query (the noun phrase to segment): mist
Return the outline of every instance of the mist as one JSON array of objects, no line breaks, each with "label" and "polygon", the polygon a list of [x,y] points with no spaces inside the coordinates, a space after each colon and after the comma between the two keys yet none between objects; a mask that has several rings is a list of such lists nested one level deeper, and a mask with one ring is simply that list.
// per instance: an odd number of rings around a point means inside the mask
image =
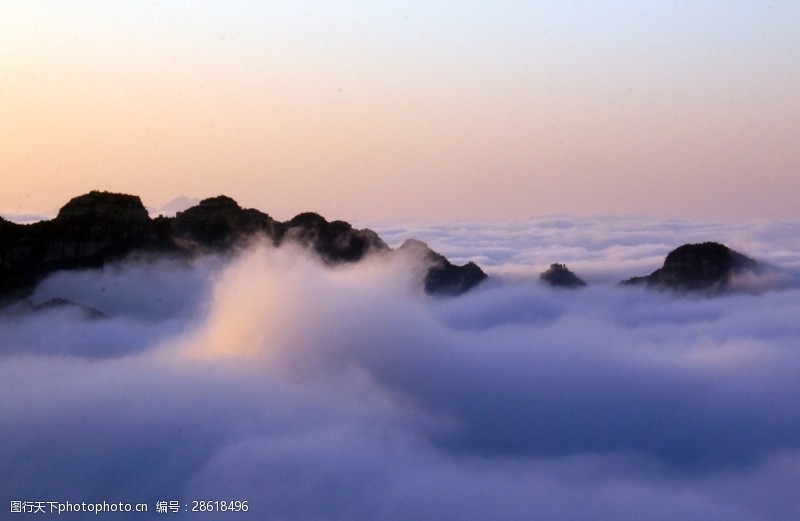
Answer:
[{"label": "mist", "polygon": [[[393,246],[416,236],[456,262],[476,260],[492,277],[460,298],[435,298],[423,294],[418,260],[400,255],[373,255],[356,264],[330,268],[301,248],[258,244],[232,258],[206,257],[192,263],[134,257],[102,269],[54,273],[39,285],[30,299],[35,304],[62,297],[103,313],[94,319],[73,306],[0,314],[0,455],[2,500],[149,502],[150,514],[129,514],[132,519],[156,518],[155,501],[247,500],[250,510],[230,515],[239,519],[324,520],[486,519],[599,520],[795,520],[800,514],[800,401],[800,287],[800,231],[795,223],[696,223],[662,220],[553,216],[520,222],[447,224],[391,223],[377,230]],[[616,285],[622,279],[651,272],[678,244],[715,239],[774,267],[767,279],[740,281],[745,290],[711,299]],[[548,288],[537,277],[551,262],[564,262],[590,285],[578,291]],[[170,518],[193,518],[197,513],[180,512]]]}]

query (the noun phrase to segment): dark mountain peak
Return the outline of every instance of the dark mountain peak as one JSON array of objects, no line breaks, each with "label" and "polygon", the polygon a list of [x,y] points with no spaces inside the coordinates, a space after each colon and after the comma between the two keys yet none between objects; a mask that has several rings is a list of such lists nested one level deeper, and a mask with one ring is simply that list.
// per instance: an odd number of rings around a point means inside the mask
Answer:
[{"label": "dark mountain peak", "polygon": [[555,263],[550,265],[549,269],[540,274],[540,279],[551,286],[555,287],[570,288],[576,288],[586,286],[586,283],[578,277],[563,264]]},{"label": "dark mountain peak", "polygon": [[201,200],[198,204],[178,213],[172,221],[172,233],[174,240],[184,245],[194,245],[201,248],[216,250],[225,249],[248,237],[261,233],[275,240],[279,234],[277,230],[277,222],[265,213],[252,209],[242,209],[236,201],[228,196],[222,195]]},{"label": "dark mountain peak", "polygon": [[320,228],[328,224],[328,221],[320,215],[314,212],[304,212],[297,215],[285,224],[289,227],[316,228]]},{"label": "dark mountain peak", "polygon": [[430,294],[437,294],[454,296],[461,294],[471,289],[488,277],[479,266],[472,262],[460,266],[452,264],[447,258],[432,249],[425,243],[417,239],[408,239],[398,248],[398,252],[406,252],[422,258],[430,264],[424,282],[425,291]]},{"label": "dark mountain peak", "polygon": [[188,208],[185,211],[195,208],[199,208],[208,211],[236,211],[241,210],[240,206],[233,198],[223,195],[219,195],[214,197],[202,199],[199,203],[194,206]]},{"label": "dark mountain peak", "polygon": [[431,268],[428,273],[425,280],[425,289],[427,293],[453,296],[462,294],[473,288],[489,276],[474,262],[469,262],[463,265],[455,265],[444,259],[443,264],[438,267]]},{"label": "dark mountain peak", "polygon": [[351,262],[358,261],[369,253],[390,250],[387,244],[373,231],[369,229],[355,229],[349,223],[338,220],[329,222],[317,213],[305,212],[296,216],[284,224],[284,233],[281,239],[297,242],[310,248],[320,255],[327,263]]},{"label": "dark mountain peak", "polygon": [[670,252],[665,259],[664,268],[678,270],[690,271],[699,275],[713,275],[721,271],[730,270],[751,269],[756,267],[756,261],[719,243],[713,242],[706,242],[697,244],[685,244]]},{"label": "dark mountain peak", "polygon": [[119,258],[136,249],[145,248],[158,243],[156,231],[147,211],[138,196],[107,192],[94,191],[72,199],[60,209],[56,218],[24,226],[18,233],[11,233],[2,239],[14,245],[8,252],[7,266],[17,268],[26,273],[45,273],[56,270],[100,266],[106,261]]},{"label": "dark mountain peak", "polygon": [[221,195],[215,197],[203,199],[199,203],[184,210],[176,213],[175,220],[184,220],[188,221],[192,220],[223,219],[230,219],[241,214],[243,210],[235,200],[227,196]]},{"label": "dark mountain peak", "polygon": [[724,291],[729,289],[732,276],[737,274],[759,269],[760,265],[757,261],[716,242],[705,242],[696,244],[685,244],[673,250],[668,254],[662,267],[647,276],[635,277],[624,281],[625,284],[638,285],[681,291],[698,291],[711,293]]},{"label": "dark mountain peak", "polygon": [[138,196],[100,191],[91,192],[74,198],[60,209],[56,219],[63,223],[76,221],[101,219],[106,221],[129,222],[145,222],[149,220],[148,213]]}]

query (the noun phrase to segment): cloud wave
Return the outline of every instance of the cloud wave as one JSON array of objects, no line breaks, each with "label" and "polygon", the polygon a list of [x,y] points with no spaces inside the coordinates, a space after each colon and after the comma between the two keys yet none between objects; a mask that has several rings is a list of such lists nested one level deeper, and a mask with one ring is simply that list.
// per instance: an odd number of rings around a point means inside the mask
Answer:
[{"label": "cloud wave", "polygon": [[[751,225],[554,217],[522,223],[392,227],[389,243],[417,235],[456,261],[486,259],[495,279],[456,299],[430,298],[419,292],[413,258],[373,256],[358,264],[329,268],[297,249],[257,245],[232,260],[209,258],[192,264],[134,258],[103,270],[56,273],[38,287],[34,299],[67,298],[102,310],[108,317],[94,320],[67,308],[0,318],[0,416],[0,486],[5,500],[123,501],[154,503],[159,500],[248,499],[251,509],[237,519],[394,519],[791,520],[800,514],[795,485],[800,481],[800,291],[797,287],[709,299],[692,298],[617,286],[615,282],[657,263],[671,247],[711,236],[777,266],[793,281],[800,266],[800,243],[787,223]],[[561,291],[540,285],[537,273],[554,261],[566,262],[593,285],[578,291]],[[171,518],[193,518],[191,511]]]}]

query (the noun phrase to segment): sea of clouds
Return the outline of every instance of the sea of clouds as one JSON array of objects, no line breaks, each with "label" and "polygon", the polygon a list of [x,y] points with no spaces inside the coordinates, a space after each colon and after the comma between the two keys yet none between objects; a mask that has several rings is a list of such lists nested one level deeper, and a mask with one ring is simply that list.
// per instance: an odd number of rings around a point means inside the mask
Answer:
[{"label": "sea of clouds", "polygon": [[[358,264],[328,268],[299,248],[257,244],[233,258],[208,257],[191,262],[136,257],[103,269],[55,273],[40,284],[32,298],[37,303],[59,296],[96,309],[107,316],[95,320],[77,306],[0,314],[0,508],[8,512],[10,501],[147,502],[152,513],[116,516],[134,519],[195,519],[198,513],[155,514],[155,501],[248,500],[249,511],[224,516],[244,520],[695,520],[797,520],[800,511],[800,222],[691,222],[640,218],[547,216],[526,221],[432,225],[413,222],[383,223],[375,228],[392,247],[415,236],[456,262],[477,261],[492,278],[459,298],[431,298],[421,293],[416,259],[377,255]],[[762,277],[739,281],[742,292],[715,298],[684,296],[616,285],[620,280],[654,271],[674,246],[713,239],[775,267]],[[544,287],[537,275],[553,262],[564,262],[590,285],[575,291]]]}]

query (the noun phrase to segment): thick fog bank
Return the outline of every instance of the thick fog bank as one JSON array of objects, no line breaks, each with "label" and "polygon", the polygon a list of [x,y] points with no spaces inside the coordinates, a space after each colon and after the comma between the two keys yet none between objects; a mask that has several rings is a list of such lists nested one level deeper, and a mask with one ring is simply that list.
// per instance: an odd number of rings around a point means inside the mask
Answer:
[{"label": "thick fog bank", "polygon": [[[46,279],[33,294],[35,304],[59,297],[96,309],[104,316],[92,317],[69,305],[0,316],[0,488],[6,509],[11,500],[149,502],[151,514],[129,514],[128,519],[162,518],[154,512],[156,500],[247,499],[249,512],[230,514],[238,519],[355,520],[451,519],[456,520],[795,520],[800,514],[800,290],[795,286],[800,260],[797,224],[693,224],[681,222],[557,217],[521,223],[386,227],[379,232],[392,244],[416,235],[455,260],[477,260],[495,277],[456,299],[425,297],[414,258],[375,255],[357,264],[328,268],[298,248],[258,245],[230,261],[210,257],[193,263],[134,258],[100,271],[60,272]],[[760,291],[702,299],[616,285],[620,279],[656,269],[668,251],[681,243],[714,239],[777,267],[781,279],[761,284]],[[551,262],[565,262],[591,285],[574,291],[547,288],[537,278]],[[176,519],[197,517],[192,512],[169,515]]]}]

